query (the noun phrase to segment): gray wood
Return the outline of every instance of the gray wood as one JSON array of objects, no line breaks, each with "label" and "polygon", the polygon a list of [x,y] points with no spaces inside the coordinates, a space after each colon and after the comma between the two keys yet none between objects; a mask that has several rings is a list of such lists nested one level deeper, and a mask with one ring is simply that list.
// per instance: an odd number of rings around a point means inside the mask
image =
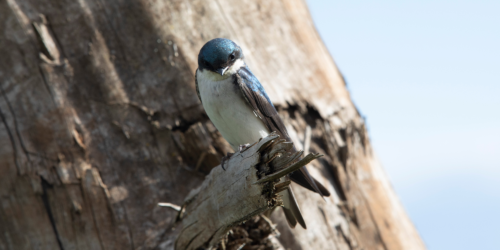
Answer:
[{"label": "gray wood", "polygon": [[270,135],[244,151],[235,153],[226,163],[224,169],[220,165],[212,169],[200,186],[189,193],[185,200],[179,215],[180,233],[176,241],[176,249],[197,249],[203,246],[211,247],[217,245],[232,227],[248,220],[257,215],[282,204],[275,187],[274,179],[267,183],[256,183],[259,179],[258,175],[262,175],[259,170],[259,165],[264,165],[266,161],[261,157],[277,135]]}]

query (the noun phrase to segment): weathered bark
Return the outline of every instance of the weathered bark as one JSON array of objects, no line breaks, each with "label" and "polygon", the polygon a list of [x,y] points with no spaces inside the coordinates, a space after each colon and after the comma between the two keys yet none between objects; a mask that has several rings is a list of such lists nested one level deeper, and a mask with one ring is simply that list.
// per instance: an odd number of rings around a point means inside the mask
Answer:
[{"label": "weathered bark", "polygon": [[277,107],[298,147],[307,140],[306,127],[311,126],[310,151],[326,155],[308,166],[312,174],[332,190],[332,196],[325,201],[300,187],[294,189],[309,229],[289,229],[280,213],[274,213],[271,219],[279,224],[280,242],[286,247],[295,249],[425,249],[423,244],[400,204],[371,149],[363,120],[352,103],[342,78],[315,30],[303,0],[282,1],[246,0],[236,4],[232,1],[156,1],[134,0],[112,1],[88,0],[71,1],[7,0],[0,2],[0,225],[0,249],[172,249],[180,227],[173,227],[177,212],[157,206],[158,201],[181,204],[190,191],[200,185],[204,178],[230,148],[207,118],[195,94],[194,81],[197,54],[204,42],[216,37],[228,37],[241,45],[252,70],[262,82]]},{"label": "weathered bark", "polygon": [[[179,212],[178,220],[182,222],[181,232],[177,238],[175,249],[198,249],[202,247],[212,247],[218,244],[223,237],[234,227],[249,220],[255,216],[284,204],[280,197],[281,193],[289,188],[290,181],[281,178],[304,166],[321,155],[308,154],[299,161],[296,160],[301,156],[303,152],[287,153],[294,145],[279,139],[279,135],[271,134],[249,147],[235,153],[231,158],[226,161],[224,169],[221,165],[214,168],[199,187],[190,192]],[[263,247],[272,242],[264,240]],[[252,242],[242,242],[238,247]]]}]

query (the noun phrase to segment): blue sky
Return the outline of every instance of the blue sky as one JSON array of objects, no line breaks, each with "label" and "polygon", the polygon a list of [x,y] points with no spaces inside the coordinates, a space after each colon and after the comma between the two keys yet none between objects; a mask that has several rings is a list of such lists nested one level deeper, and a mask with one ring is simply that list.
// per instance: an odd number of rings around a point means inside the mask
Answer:
[{"label": "blue sky", "polygon": [[319,33],[346,79],[354,102],[366,118],[372,143],[384,166],[399,197],[427,246],[429,250],[446,249],[500,249],[500,1],[349,1],[307,0],[309,8]]}]

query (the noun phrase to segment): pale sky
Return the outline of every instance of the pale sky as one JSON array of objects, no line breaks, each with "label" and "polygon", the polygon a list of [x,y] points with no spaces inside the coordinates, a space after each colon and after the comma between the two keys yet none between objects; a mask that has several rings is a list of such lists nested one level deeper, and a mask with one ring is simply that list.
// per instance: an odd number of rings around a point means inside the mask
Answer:
[{"label": "pale sky", "polygon": [[367,122],[372,143],[400,199],[429,250],[451,249],[456,250],[464,249],[500,250],[500,1],[354,1],[308,0],[309,7],[319,33],[346,79],[351,96]]}]

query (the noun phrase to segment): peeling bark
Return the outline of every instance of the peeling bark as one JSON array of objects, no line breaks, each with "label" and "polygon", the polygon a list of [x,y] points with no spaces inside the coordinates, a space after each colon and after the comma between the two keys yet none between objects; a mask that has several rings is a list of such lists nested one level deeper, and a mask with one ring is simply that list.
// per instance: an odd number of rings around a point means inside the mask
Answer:
[{"label": "peeling bark", "polygon": [[[253,217],[283,204],[279,193],[289,188],[290,181],[281,179],[290,173],[299,169],[322,155],[308,154],[299,161],[295,160],[302,156],[302,152],[287,154],[294,146],[280,139],[277,134],[273,133],[254,144],[234,154],[226,163],[224,168],[220,165],[214,168],[199,187],[191,191],[185,200],[182,208],[179,212],[179,218],[182,222],[182,229],[176,241],[176,249],[197,249],[203,246],[209,248],[217,244],[233,227],[245,222]],[[243,242],[249,246],[255,247],[251,242]]]},{"label": "peeling bark", "polygon": [[107,1],[94,0],[64,1],[0,0],[0,166],[0,249],[172,249],[180,229],[174,227],[177,212],[157,206],[158,201],[182,204],[189,192],[199,186],[230,148],[208,119],[195,93],[194,81],[197,53],[205,42],[216,37],[228,37],[242,46],[248,63],[278,108],[297,147],[308,144],[308,151],[326,155],[308,165],[312,174],[331,190],[332,196],[325,201],[300,187],[294,189],[309,229],[289,229],[281,213],[274,213],[270,220],[278,224],[281,245],[291,249],[426,249],[395,195],[371,147],[363,120],[352,103],[342,77],[315,30],[303,0],[282,1],[244,0],[238,6],[227,0],[207,1],[147,1],[141,0]]}]

